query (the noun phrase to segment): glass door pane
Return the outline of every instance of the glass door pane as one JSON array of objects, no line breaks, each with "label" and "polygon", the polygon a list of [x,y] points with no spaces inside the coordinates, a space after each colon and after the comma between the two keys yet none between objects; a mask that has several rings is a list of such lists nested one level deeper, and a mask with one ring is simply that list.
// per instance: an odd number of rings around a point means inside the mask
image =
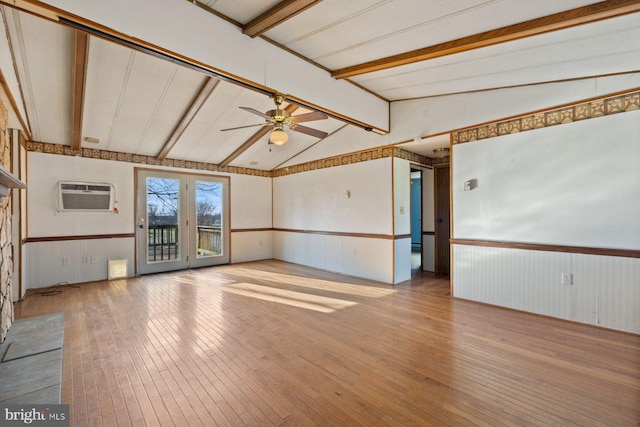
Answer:
[{"label": "glass door pane", "polygon": [[190,247],[189,266],[196,267],[229,263],[229,206],[229,178],[199,175],[190,175],[188,186],[190,190],[190,223],[196,226],[190,228]]},{"label": "glass door pane", "polygon": [[137,174],[137,247],[138,273],[145,274],[187,268],[188,262],[187,255],[184,251],[187,234],[185,229],[188,210],[186,192],[187,184],[185,178],[179,174],[173,174],[159,171],[139,170]]},{"label": "glass door pane", "polygon": [[223,254],[222,236],[221,232],[222,224],[222,184],[217,182],[195,181],[196,221],[196,253],[197,258],[219,256]]},{"label": "glass door pane", "polygon": [[180,182],[176,179],[146,177],[147,201],[147,262],[151,263],[172,261],[180,259],[179,232],[179,223],[180,209],[179,204]]}]

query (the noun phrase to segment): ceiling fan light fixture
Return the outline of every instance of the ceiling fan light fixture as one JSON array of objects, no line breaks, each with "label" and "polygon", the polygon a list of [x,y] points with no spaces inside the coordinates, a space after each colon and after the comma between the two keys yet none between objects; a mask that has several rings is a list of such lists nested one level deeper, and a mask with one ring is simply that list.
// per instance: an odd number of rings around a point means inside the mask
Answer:
[{"label": "ceiling fan light fixture", "polygon": [[288,136],[286,132],[284,130],[280,129],[273,129],[275,130],[271,131],[269,139],[273,144],[277,145],[281,145],[285,144],[288,140]]},{"label": "ceiling fan light fixture", "polygon": [[272,120],[277,123],[283,123],[288,122],[291,120],[287,120],[291,117],[289,112],[283,109],[277,109],[268,111],[266,114],[271,117]]},{"label": "ceiling fan light fixture", "polygon": [[437,157],[445,157],[449,155],[449,147],[440,147],[442,148],[437,148],[433,150],[434,155]]}]

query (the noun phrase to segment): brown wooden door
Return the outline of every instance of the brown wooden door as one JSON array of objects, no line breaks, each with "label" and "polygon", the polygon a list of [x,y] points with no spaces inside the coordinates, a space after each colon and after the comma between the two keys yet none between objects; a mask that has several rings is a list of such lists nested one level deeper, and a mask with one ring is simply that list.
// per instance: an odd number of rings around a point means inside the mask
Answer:
[{"label": "brown wooden door", "polygon": [[449,274],[450,266],[450,189],[449,166],[438,166],[434,168],[435,206],[435,272],[439,274]]}]

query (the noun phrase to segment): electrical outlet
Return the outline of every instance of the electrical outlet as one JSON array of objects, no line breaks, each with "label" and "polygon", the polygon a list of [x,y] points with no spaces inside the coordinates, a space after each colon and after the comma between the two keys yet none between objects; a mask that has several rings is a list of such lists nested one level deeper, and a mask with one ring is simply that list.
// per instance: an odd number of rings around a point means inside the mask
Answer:
[{"label": "electrical outlet", "polygon": [[401,206],[399,210],[400,212],[400,214],[404,214],[405,213],[405,209],[404,206]]},{"label": "electrical outlet", "polygon": [[63,257],[62,260],[62,264],[65,265],[70,265],[71,263],[71,259],[68,257]]},{"label": "electrical outlet", "polygon": [[562,284],[565,285],[572,285],[573,283],[573,277],[571,273],[562,273],[561,280]]},{"label": "electrical outlet", "polygon": [[263,241],[261,240],[259,240],[258,245],[261,246],[263,245]]},{"label": "electrical outlet", "polygon": [[96,256],[91,256],[91,264],[97,264],[98,262],[98,257]]},{"label": "electrical outlet", "polygon": [[84,256],[86,257],[82,257],[82,263],[85,264],[89,264],[89,257]]}]

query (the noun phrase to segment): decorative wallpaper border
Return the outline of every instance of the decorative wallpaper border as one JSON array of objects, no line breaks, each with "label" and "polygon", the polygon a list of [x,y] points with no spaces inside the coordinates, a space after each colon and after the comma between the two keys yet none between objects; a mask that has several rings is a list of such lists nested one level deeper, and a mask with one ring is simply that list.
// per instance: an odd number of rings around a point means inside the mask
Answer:
[{"label": "decorative wallpaper border", "polygon": [[567,107],[559,108],[500,122],[495,122],[476,127],[458,131],[452,133],[452,144],[459,144],[504,135],[537,129],[589,119],[640,109],[640,91],[636,91],[625,94],[590,101]]},{"label": "decorative wallpaper border", "polygon": [[394,148],[390,147],[383,148],[379,147],[345,155],[336,156],[277,169],[273,170],[273,177],[278,177],[314,170],[321,169],[379,159],[393,156]]},{"label": "decorative wallpaper border", "polygon": [[448,163],[449,158],[439,159],[434,159],[411,152],[395,147],[379,147],[366,150],[327,158],[273,170],[273,177],[279,177],[308,171],[333,167],[338,166],[351,164],[391,157],[395,157],[424,165],[431,165],[439,163],[446,159],[445,163]]},{"label": "decorative wallpaper border", "polygon": [[423,165],[432,165],[435,159],[431,158],[396,147],[394,147],[394,151],[393,156],[397,158],[403,159],[411,162],[416,163]]},{"label": "decorative wallpaper border", "polygon": [[33,152],[62,155],[75,156],[97,159],[119,161],[133,163],[143,165],[149,165],[217,172],[267,177],[272,177],[271,171],[267,171],[255,169],[229,166],[224,168],[214,164],[202,162],[196,162],[173,159],[165,159],[161,161],[152,156],[140,155],[103,150],[83,148],[77,151],[72,150],[69,146],[56,144],[37,142],[28,142],[28,151]]},{"label": "decorative wallpaper border", "polygon": [[450,162],[450,156],[445,156],[447,157],[436,158],[430,159],[432,160],[431,164],[432,166],[441,165],[448,165]]},{"label": "decorative wallpaper border", "polygon": [[353,153],[341,155],[268,171],[248,168],[228,166],[224,168],[214,164],[173,159],[165,159],[161,161],[152,156],[141,155],[86,148],[75,151],[65,145],[29,141],[28,146],[28,151],[41,153],[72,156],[134,163],[140,165],[150,165],[206,171],[219,172],[266,177],[277,177],[314,170],[321,169],[390,157],[395,157],[423,165],[449,164],[449,157],[433,159],[395,147],[380,147]]}]

